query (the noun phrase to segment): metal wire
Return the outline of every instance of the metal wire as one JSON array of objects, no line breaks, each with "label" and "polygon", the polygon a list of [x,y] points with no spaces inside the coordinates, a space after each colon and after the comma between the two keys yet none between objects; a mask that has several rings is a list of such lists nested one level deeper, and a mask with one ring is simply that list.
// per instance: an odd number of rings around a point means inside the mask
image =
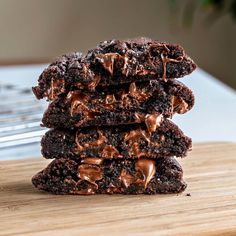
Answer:
[{"label": "metal wire", "polygon": [[21,149],[29,150],[28,155],[39,155],[39,150],[32,149],[32,147],[38,147],[41,137],[45,133],[46,129],[41,127],[40,124],[43,113],[46,108],[46,102],[36,100],[30,89],[20,89],[11,85],[7,84],[0,84],[0,159],[10,159],[12,155],[17,155],[18,159],[19,158],[23,158],[25,154],[23,156],[19,157],[20,153],[22,154]]}]

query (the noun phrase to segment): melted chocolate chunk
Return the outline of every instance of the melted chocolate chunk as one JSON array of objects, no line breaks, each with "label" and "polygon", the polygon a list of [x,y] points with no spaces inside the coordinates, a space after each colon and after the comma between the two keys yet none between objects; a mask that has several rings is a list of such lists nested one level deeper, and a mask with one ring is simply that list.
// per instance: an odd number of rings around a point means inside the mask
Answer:
[{"label": "melted chocolate chunk", "polygon": [[135,169],[136,171],[141,173],[142,179],[141,177],[141,182],[143,182],[145,188],[146,188],[148,184],[151,180],[155,174],[156,170],[155,162],[154,160],[146,159],[142,159],[144,158],[140,159],[135,163]]},{"label": "melted chocolate chunk", "polygon": [[159,127],[161,122],[163,118],[164,117],[160,114],[149,114],[145,116],[145,123],[149,132],[150,133],[155,132],[158,127]]},{"label": "melted chocolate chunk", "polygon": [[78,166],[78,178],[79,176],[80,180],[84,180],[95,186],[95,189],[99,188],[96,182],[102,179],[103,179],[103,174],[101,168],[99,166],[90,164],[82,164]]}]

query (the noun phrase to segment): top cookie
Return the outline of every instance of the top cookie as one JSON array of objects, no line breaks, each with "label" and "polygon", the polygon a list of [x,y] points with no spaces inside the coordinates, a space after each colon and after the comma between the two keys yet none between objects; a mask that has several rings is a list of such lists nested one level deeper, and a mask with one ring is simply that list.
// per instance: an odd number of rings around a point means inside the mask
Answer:
[{"label": "top cookie", "polygon": [[181,46],[172,44],[165,43],[145,38],[124,41],[120,40],[111,40],[100,43],[96,48],[91,50],[84,56],[79,53],[74,53],[62,56],[47,67],[40,76],[38,81],[38,85],[32,89],[38,99],[46,97],[50,100],[54,100],[60,93],[67,93],[74,89],[85,89],[93,92],[97,86],[104,86],[115,85],[139,81],[154,80],[161,79],[165,80],[182,77],[192,72],[197,67],[191,58],[187,56]]}]

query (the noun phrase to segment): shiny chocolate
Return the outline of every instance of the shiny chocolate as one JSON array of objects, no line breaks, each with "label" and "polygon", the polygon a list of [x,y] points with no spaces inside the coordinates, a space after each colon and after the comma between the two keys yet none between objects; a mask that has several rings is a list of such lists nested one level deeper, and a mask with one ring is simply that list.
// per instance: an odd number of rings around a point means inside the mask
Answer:
[{"label": "shiny chocolate", "polygon": [[98,75],[96,75],[95,74],[94,79],[88,86],[88,88],[90,91],[94,91],[95,89],[99,83],[101,79],[102,78]]},{"label": "shiny chocolate", "polygon": [[118,193],[122,193],[122,188],[118,187],[115,186],[111,183],[107,189],[106,190],[105,189],[106,193],[111,194]]},{"label": "shiny chocolate", "polygon": [[123,185],[127,188],[131,185],[131,184],[136,183],[137,178],[131,175],[125,170],[123,169],[121,172],[119,179],[120,179]]},{"label": "shiny chocolate", "polygon": [[136,175],[134,176],[127,172],[127,170],[123,169],[120,174],[120,176],[119,178],[124,186],[127,188],[132,184],[134,184],[143,185],[146,190],[148,184],[156,173],[156,168],[155,161],[150,159],[142,158],[135,162],[135,167]]},{"label": "shiny chocolate", "polygon": [[107,139],[100,130],[98,130],[98,134],[99,136],[97,140],[85,143],[81,143],[80,139],[85,135],[79,132],[76,134],[76,138],[75,140],[77,147],[75,148],[79,151],[82,151],[86,149],[91,147],[95,147],[99,146],[103,144],[107,141]]},{"label": "shiny chocolate", "polygon": [[89,112],[90,112],[88,107],[87,104],[89,100],[89,99],[88,95],[79,91],[70,91],[67,96],[67,100],[69,100],[71,104],[70,109],[71,116],[73,116],[78,113],[80,112],[84,112],[88,117]]},{"label": "shiny chocolate", "polygon": [[116,101],[114,94],[110,95],[107,95],[105,99],[105,107],[108,108],[112,109],[113,108]]},{"label": "shiny chocolate", "polygon": [[114,62],[117,58],[118,59],[123,57],[119,54],[117,53],[108,53],[104,54],[100,54],[96,55],[96,57],[107,71],[112,75],[113,75],[114,66]]},{"label": "shiny chocolate", "polygon": [[49,100],[55,100],[53,99],[57,98],[58,94],[63,93],[65,90],[65,83],[64,79],[53,79],[52,77],[50,87],[48,91],[47,91],[45,95],[47,96]]},{"label": "shiny chocolate", "polygon": [[175,111],[180,114],[184,114],[185,113],[189,110],[188,108],[188,104],[180,97],[172,96],[172,107],[173,111]]},{"label": "shiny chocolate", "polygon": [[150,159],[146,159],[140,158],[135,164],[135,169],[136,171],[141,173],[143,182],[144,183],[144,187],[146,188],[148,184],[154,175],[155,175],[156,171],[155,161]]},{"label": "shiny chocolate", "polygon": [[143,154],[140,150],[140,148],[139,143],[135,142],[131,145],[129,152],[129,153],[131,156],[135,156],[139,158],[139,157],[143,155]]},{"label": "shiny chocolate", "polygon": [[[163,65],[163,77],[162,77],[164,81],[167,81],[166,76],[166,71],[167,63],[172,62],[178,63],[182,61],[183,59],[183,58],[181,55],[180,57],[176,59],[168,58],[168,56],[166,54],[162,53],[161,56],[162,61]],[[166,48],[169,50],[167,47]]]},{"label": "shiny chocolate", "polygon": [[140,90],[138,90],[136,85],[135,82],[133,82],[130,84],[129,91],[129,95],[135,98],[140,102],[143,102],[147,100],[152,94],[153,93],[148,92],[150,91],[144,92]]},{"label": "shiny chocolate", "polygon": [[139,129],[133,130],[132,130],[128,133],[125,135],[124,140],[126,142],[128,141],[129,143],[133,143],[140,140],[142,138],[148,142],[150,143],[150,135],[146,130],[142,130],[140,127]]},{"label": "shiny chocolate", "polygon": [[145,117],[145,123],[150,134],[151,133],[156,131],[156,130],[160,125],[162,121],[163,117],[161,114],[147,114]]},{"label": "shiny chocolate", "polygon": [[101,155],[105,158],[110,158],[122,156],[119,154],[119,152],[114,146],[110,145],[106,145],[102,151]]},{"label": "shiny chocolate", "polygon": [[82,164],[78,166],[78,176],[81,180],[85,180],[87,181],[93,185],[97,188],[97,186],[96,181],[101,180],[103,178],[103,174],[101,168],[96,165],[86,164]]},{"label": "shiny chocolate", "polygon": [[95,191],[97,190],[92,187],[87,187],[89,188],[78,190],[74,190],[70,191],[71,194],[86,195],[92,195],[96,193]]},{"label": "shiny chocolate", "polygon": [[91,157],[85,157],[87,158],[83,158],[81,161],[81,163],[95,165],[101,165],[103,163],[104,159],[103,158]]}]

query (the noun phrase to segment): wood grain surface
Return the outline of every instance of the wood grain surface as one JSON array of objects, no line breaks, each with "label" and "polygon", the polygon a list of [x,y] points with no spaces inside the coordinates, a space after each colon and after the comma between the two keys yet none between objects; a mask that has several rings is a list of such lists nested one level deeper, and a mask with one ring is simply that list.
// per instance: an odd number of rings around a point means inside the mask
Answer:
[{"label": "wood grain surface", "polygon": [[[133,196],[111,195],[81,196],[57,196],[38,191],[31,184],[31,176],[46,166],[48,161],[43,159],[0,162],[0,235],[55,235],[59,236],[70,235],[137,235],[236,235],[236,144],[224,143],[196,145],[187,158],[180,160],[184,169],[185,178],[188,183],[188,189],[183,194],[163,195],[155,195],[149,196],[145,195]],[[192,196],[187,196],[188,192]]]}]

